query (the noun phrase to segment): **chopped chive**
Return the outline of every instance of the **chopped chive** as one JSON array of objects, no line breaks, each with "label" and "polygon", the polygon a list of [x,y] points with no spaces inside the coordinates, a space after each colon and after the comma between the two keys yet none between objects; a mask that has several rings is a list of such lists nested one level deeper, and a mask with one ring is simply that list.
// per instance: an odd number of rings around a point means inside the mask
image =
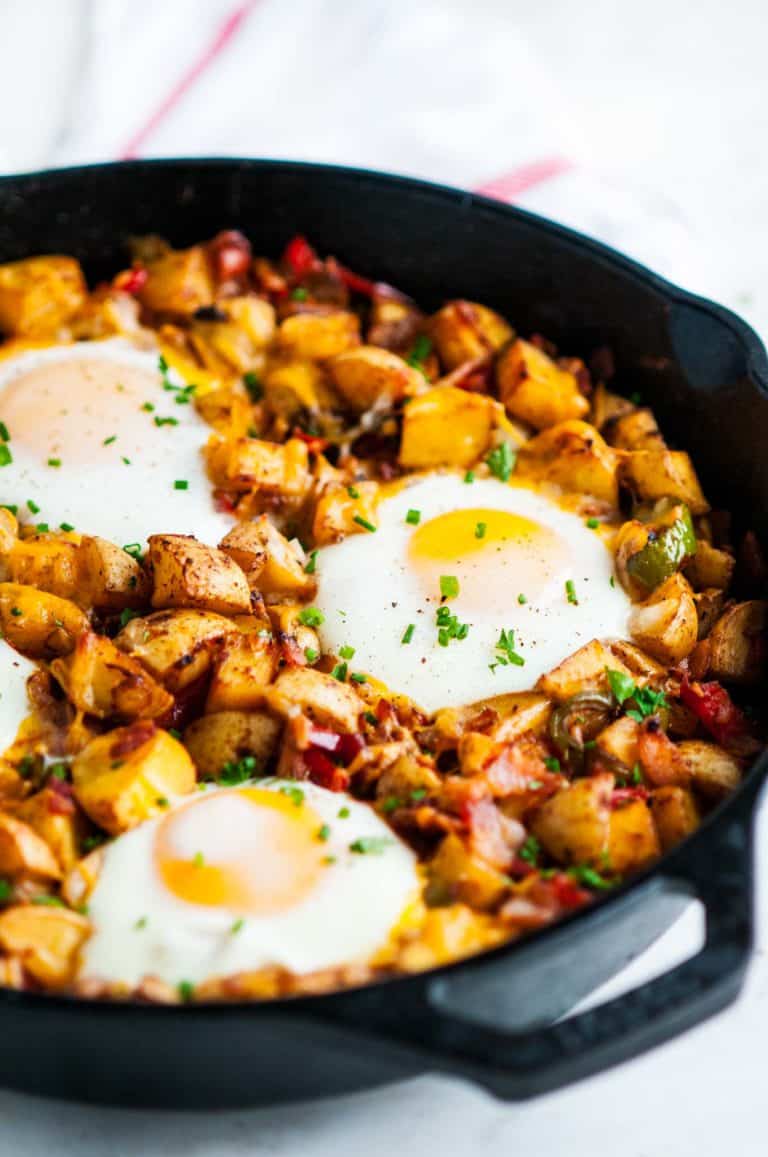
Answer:
[{"label": "chopped chive", "polygon": [[302,302],[306,301],[309,295],[306,288],[299,286],[294,289],[291,294],[292,300]]},{"label": "chopped chive", "polygon": [[357,672],[350,674],[351,681],[357,684],[363,684],[367,682],[368,677],[364,674]]},{"label": "chopped chive", "polygon": [[320,625],[326,620],[324,615],[317,607],[306,607],[301,610],[297,616],[301,624],[310,627],[315,627]]},{"label": "chopped chive", "polygon": [[112,436],[108,437],[103,440],[103,446],[107,446],[113,443],[117,440],[117,435]]},{"label": "chopped chive", "polygon": [[357,839],[349,844],[349,850],[354,853],[359,854],[382,854],[385,848],[391,845],[394,841],[390,837],[372,836],[364,836]]},{"label": "chopped chive", "polygon": [[141,407],[142,411],[146,412],[151,413],[155,410],[155,406],[150,402],[146,402]]},{"label": "chopped chive", "polygon": [[355,486],[351,485],[347,487],[347,492],[348,496],[354,499],[358,499],[360,496],[360,492]]},{"label": "chopped chive", "polygon": [[338,818],[344,819],[349,817],[350,813],[349,807],[344,806],[339,809],[338,813]]},{"label": "chopped chive", "polygon": [[188,1003],[194,998],[194,986],[190,981],[182,980],[177,984],[177,989],[181,1002]]},{"label": "chopped chive", "polygon": [[5,466],[11,464],[13,460],[12,455],[7,443],[3,442],[0,445],[0,466]]},{"label": "chopped chive", "polygon": [[421,518],[421,512],[416,509],[409,509],[407,513],[405,521],[411,525],[418,525]]},{"label": "chopped chive", "polygon": [[447,599],[456,598],[459,593],[459,581],[455,576],[441,575],[439,580],[440,584],[440,592],[442,597]]},{"label": "chopped chive", "polygon": [[136,920],[134,927],[135,930],[142,930],[147,926],[148,920],[148,916],[143,916]]},{"label": "chopped chive", "polygon": [[75,529],[74,525],[63,521],[60,525],[61,530],[67,533],[74,531]]},{"label": "chopped chive", "polygon": [[189,484],[187,480],[174,480],[174,490],[184,491],[188,490]]},{"label": "chopped chive", "polygon": [[470,484],[474,482],[475,478],[474,471],[468,470],[465,474],[463,480],[465,484]]},{"label": "chopped chive", "polygon": [[[60,468],[62,463],[61,458],[50,458],[46,461],[48,466],[54,468]],[[3,449],[0,447],[0,451]],[[6,463],[0,463],[1,465]]]},{"label": "chopped chive", "polygon": [[10,436],[7,425],[4,422],[0,421],[0,439],[5,442],[10,441]]},{"label": "chopped chive", "polygon": [[558,758],[554,757],[546,757],[544,760],[545,767],[551,772],[560,772],[560,762]]},{"label": "chopped chive", "polygon": [[331,832],[330,824],[323,823],[317,832],[317,839],[322,842],[326,842],[330,838]]},{"label": "chopped chive", "polygon": [[596,529],[601,525],[598,519],[594,517],[591,517],[586,520],[586,526],[590,529]]},{"label": "chopped chive", "polygon": [[141,560],[142,551],[141,544],[137,543],[131,543],[123,546],[123,550],[137,561]]},{"label": "chopped chive", "polygon": [[173,417],[166,417],[154,416],[154,424],[159,428],[166,426],[179,426],[179,420]]},{"label": "chopped chive", "polygon": [[353,521],[369,532],[375,532],[377,527],[361,516],[359,515],[354,515]]},{"label": "chopped chive", "polygon": [[331,672],[332,677],[341,682],[345,682],[348,674],[348,666],[346,662],[335,664]]},{"label": "chopped chive", "polygon": [[367,711],[362,714],[364,719],[369,725],[374,727],[378,725],[378,720],[376,716],[373,712]]},{"label": "chopped chive", "polygon": [[341,658],[347,660],[353,658],[355,653],[355,648],[347,645],[343,645],[339,650],[339,654]]},{"label": "chopped chive", "polygon": [[245,922],[243,918],[238,918],[232,925],[230,929],[230,933],[234,935],[241,931],[244,926]]},{"label": "chopped chive", "polygon": [[12,515],[16,516],[18,513],[18,505],[14,504],[0,504],[0,508],[8,510]]},{"label": "chopped chive", "polygon": [[524,605],[528,602],[526,594],[520,593],[518,596],[517,600],[520,605]]},{"label": "chopped chive", "polygon": [[49,532],[49,524],[45,522],[37,523],[35,527],[36,533],[40,534]]},{"label": "chopped chive", "polygon": [[310,575],[316,573],[318,550],[313,550],[310,554],[307,562],[305,566],[305,573]]},{"label": "chopped chive", "polygon": [[504,483],[508,481],[515,467],[517,455],[508,442],[504,442],[490,451],[485,460],[492,474]]},{"label": "chopped chive", "polygon": [[483,539],[485,536],[487,528],[487,524],[483,522],[477,522],[475,529],[475,539]]},{"label": "chopped chive", "polygon": [[409,644],[413,637],[415,630],[415,624],[411,623],[407,627],[401,639],[401,644]]},{"label": "chopped chive", "polygon": [[316,648],[306,647],[304,653],[307,663],[311,665],[315,663],[319,657],[319,652]]},{"label": "chopped chive", "polygon": [[576,595],[575,585],[573,580],[567,580],[565,584],[565,589],[568,603],[572,605],[578,605],[578,599]]},{"label": "chopped chive", "polygon": [[615,588],[615,579],[614,575],[611,575],[609,579],[609,583],[612,588]]},{"label": "chopped chive", "polygon": [[263,387],[257,375],[252,371],[247,371],[243,376],[243,383],[252,401],[256,402],[262,399],[264,391]]},{"label": "chopped chive", "polygon": [[40,512],[40,507],[32,500],[27,500],[26,504],[28,509],[32,514],[36,514]]}]

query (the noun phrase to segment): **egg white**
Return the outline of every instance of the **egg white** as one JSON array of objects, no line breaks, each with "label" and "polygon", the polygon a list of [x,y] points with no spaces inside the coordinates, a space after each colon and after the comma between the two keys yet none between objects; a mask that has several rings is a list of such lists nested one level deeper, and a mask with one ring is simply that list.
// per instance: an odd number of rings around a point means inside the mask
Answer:
[{"label": "egg white", "polygon": [[[192,404],[176,404],[176,394],[163,389],[157,351],[138,349],[122,338],[27,350],[0,359],[0,419],[7,425],[12,462],[0,468],[0,502],[17,505],[30,522],[46,522],[53,531],[63,523],[121,544],[144,542],[151,533],[192,533],[205,542],[216,543],[231,527],[233,519],[215,510],[201,451],[211,431]],[[61,376],[77,373],[80,396],[74,399],[59,387]],[[177,387],[185,384],[171,370],[168,377]],[[156,425],[155,418],[171,418],[176,424]],[[175,489],[176,480],[188,483],[186,489]],[[34,386],[27,385],[29,374],[34,375]],[[60,460],[60,466],[49,465],[49,459]],[[29,501],[40,511],[29,513]]]},{"label": "egg white", "polygon": [[21,723],[32,712],[27,692],[27,680],[36,668],[34,663],[20,654],[4,640],[0,639],[0,756],[14,743]]},{"label": "egg white", "polygon": [[[185,980],[197,985],[206,979],[269,966],[282,966],[296,974],[369,960],[387,941],[389,934],[417,893],[419,884],[415,857],[368,805],[311,784],[268,780],[252,786],[303,793],[299,807],[310,807],[328,830],[320,846],[326,862],[309,894],[280,911],[252,914],[235,908],[211,907],[182,901],[164,886],[152,858],[161,818],[149,820],[105,847],[103,865],[89,900],[89,916],[94,930],[83,951],[79,974],[134,985],[150,974],[174,985]],[[201,832],[184,837],[198,844],[208,860],[250,848],[258,833],[246,816],[226,805],[237,789],[210,788],[203,795],[175,801],[174,809],[196,806]],[[361,837],[374,837],[382,841],[376,853],[358,854],[349,847]],[[262,865],[270,880],[280,875],[281,864],[267,860]],[[338,815],[346,807],[347,817]]]},{"label": "egg white", "polygon": [[[631,603],[619,584],[612,585],[613,559],[601,537],[578,515],[562,508],[544,495],[493,479],[479,479],[468,485],[459,474],[427,475],[380,502],[375,533],[357,534],[319,551],[316,563],[318,590],[315,602],[325,617],[319,631],[324,648],[338,653],[342,646],[355,647],[353,667],[382,681],[394,692],[405,694],[429,714],[442,707],[463,705],[493,695],[530,689],[539,677],[593,638],[627,637]],[[512,552],[497,554],[480,551],[463,559],[458,557],[442,562],[443,574],[460,578],[460,594],[446,603],[451,613],[470,625],[466,638],[439,645],[435,617],[441,598],[437,580],[428,594],[408,555],[409,540],[428,521],[452,511],[475,508],[512,512],[543,527],[558,554],[538,591],[527,590],[525,574],[532,561]],[[496,645],[502,629],[514,631],[515,650],[524,660],[524,666],[496,664]],[[483,567],[488,580],[479,603],[476,596],[470,607],[461,577],[477,587],[484,579]],[[421,513],[418,527],[405,521],[411,508]],[[578,604],[567,601],[566,582],[573,582]],[[414,627],[409,644],[402,641],[410,623]]]}]

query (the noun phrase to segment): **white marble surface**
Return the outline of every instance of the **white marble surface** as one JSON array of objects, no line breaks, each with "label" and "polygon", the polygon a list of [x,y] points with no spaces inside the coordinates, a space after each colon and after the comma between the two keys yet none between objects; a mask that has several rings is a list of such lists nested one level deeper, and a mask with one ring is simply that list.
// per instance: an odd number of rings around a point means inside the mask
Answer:
[{"label": "white marble surface", "polygon": [[[529,189],[519,201],[610,241],[678,281],[733,305],[768,334],[768,164],[763,157],[768,124],[764,5],[757,0],[655,0],[618,4],[613,0],[410,0],[245,0],[0,0],[0,172],[120,156],[139,134],[141,155],[222,153],[326,159],[409,172],[474,187],[540,158],[567,157],[573,166],[568,173]],[[706,1157],[724,1152],[742,1157],[763,1155],[764,1084],[760,1048],[768,1022],[765,887],[759,888],[760,939],[743,997],[732,1009],[673,1043],[612,1072],[526,1105],[503,1105],[464,1083],[431,1077],[343,1100],[271,1110],[186,1115],[102,1110],[61,1104],[0,1092],[0,1156],[127,1154],[208,1157],[422,1154],[426,1147],[455,1157],[493,1150],[559,1157]],[[695,920],[686,919],[610,987],[612,992],[680,957],[696,938]],[[761,843],[768,834],[768,818],[762,814]],[[216,37],[227,41],[211,59]]]}]

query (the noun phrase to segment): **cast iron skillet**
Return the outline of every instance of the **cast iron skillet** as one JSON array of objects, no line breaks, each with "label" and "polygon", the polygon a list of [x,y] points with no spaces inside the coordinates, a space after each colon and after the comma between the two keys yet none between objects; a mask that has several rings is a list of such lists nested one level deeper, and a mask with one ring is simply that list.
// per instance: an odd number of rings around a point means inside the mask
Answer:
[{"label": "cast iron skillet", "polygon": [[[762,757],[736,792],[678,849],[615,893],[553,927],[467,962],[345,993],[246,1005],[179,1007],[123,1005],[0,991],[0,1084],[39,1093],[110,1103],[198,1107],[277,1102],[360,1089],[428,1070],[467,1076],[502,1098],[524,1098],[565,1084],[644,1051],[718,1011],[737,996],[753,939],[752,815],[768,761]],[[357,271],[391,282],[431,308],[454,295],[482,301],[502,311],[523,333],[541,331],[573,354],[609,344],[615,352],[622,389],[642,391],[673,438],[692,453],[708,493],[764,534],[768,528],[768,365],[762,343],[742,321],[722,308],[683,292],[610,249],[537,217],[461,191],[365,171],[273,161],[186,160],[116,164],[0,179],[0,261],[51,251],[77,255],[95,280],[123,265],[127,236],[154,231],[178,244],[191,243],[232,227],[246,231],[257,253],[276,253],[298,231]],[[699,896],[706,910],[706,941],[697,955],[660,977],[594,1010],[554,1024],[584,994],[636,955],[672,922],[689,896]]]}]

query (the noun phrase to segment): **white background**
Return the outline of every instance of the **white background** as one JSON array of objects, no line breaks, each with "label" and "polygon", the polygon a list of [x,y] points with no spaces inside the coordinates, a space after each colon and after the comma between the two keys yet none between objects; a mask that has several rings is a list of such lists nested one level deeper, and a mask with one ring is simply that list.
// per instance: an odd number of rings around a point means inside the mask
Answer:
[{"label": "white background", "polygon": [[[333,160],[407,172],[474,187],[542,158],[565,158],[570,171],[523,192],[520,203],[575,225],[627,250],[679,282],[731,304],[768,335],[768,211],[766,15],[760,0],[646,0],[642,3],[556,0],[263,0],[244,4],[224,0],[0,0],[0,172],[120,156],[139,135],[141,155],[246,154]],[[768,1026],[768,964],[765,959],[765,890],[760,888],[761,936],[744,995],[734,1008],[685,1037],[613,1072],[523,1106],[503,1105],[462,1082],[426,1077],[390,1089],[324,1103],[272,1110],[182,1115],[82,1108],[0,1092],[0,1155],[140,1154],[188,1157],[228,1155],[422,1155],[426,1149],[456,1156],[494,1150],[548,1157],[703,1157],[723,1153],[751,1157],[766,1153],[762,1037]],[[677,957],[696,940],[696,920],[685,920],[617,982],[624,985]],[[209,50],[218,36],[226,41],[217,55]]]}]

